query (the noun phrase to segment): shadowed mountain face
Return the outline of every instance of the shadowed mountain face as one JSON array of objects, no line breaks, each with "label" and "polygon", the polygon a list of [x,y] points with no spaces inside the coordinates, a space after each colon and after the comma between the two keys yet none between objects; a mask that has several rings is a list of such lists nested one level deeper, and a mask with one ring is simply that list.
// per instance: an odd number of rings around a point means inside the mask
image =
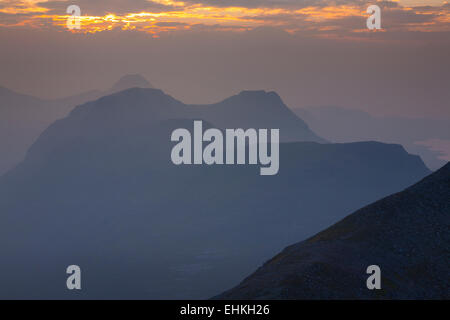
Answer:
[{"label": "shadowed mountain face", "polygon": [[[427,142],[434,139],[450,142],[450,119],[428,119],[412,118],[390,117],[379,117],[373,116],[363,111],[329,106],[315,107],[294,109],[294,112],[311,126],[312,130],[330,141],[335,142],[377,141],[389,143],[397,143],[403,145],[408,152],[420,155],[429,168],[435,170],[441,167],[447,162],[448,158],[438,151],[432,148],[426,147]],[[449,153],[448,148],[444,153]]]},{"label": "shadowed mountain face", "polygon": [[0,154],[2,155],[0,159],[0,176],[22,161],[28,148],[48,126],[56,120],[65,116],[76,106],[84,103],[88,101],[97,99],[102,96],[130,88],[136,87],[148,88],[152,86],[145,79],[138,75],[128,75],[123,77],[109,89],[105,91],[95,90],[64,98],[53,100],[44,100],[14,92],[8,89],[0,87]]},{"label": "shadowed mountain face", "polygon": [[[450,162],[442,168],[408,189],[385,198],[357,211],[331,227],[307,240],[288,247],[247,278],[238,286],[218,296],[219,299],[450,299],[450,279],[449,275],[450,245]],[[381,268],[381,290],[368,290],[366,286],[366,267],[376,264]]]},{"label": "shadowed mountain face", "polygon": [[[401,146],[377,143],[323,144],[312,142],[281,143],[280,148],[280,172],[274,176],[259,176],[259,166],[174,166],[170,159],[171,148],[170,135],[175,128],[193,128],[193,119],[208,113],[198,106],[187,106],[158,90],[133,88],[78,107],[67,117],[52,124],[30,149],[24,162],[0,178],[0,240],[3,258],[0,267],[0,297],[17,298],[206,298],[223,291],[288,244],[312,234],[342,218],[344,214],[408,186],[429,173],[419,157],[408,155]],[[82,268],[83,290],[75,293],[66,289],[66,266],[76,264]],[[239,96],[246,101],[261,100],[262,92],[238,94],[236,104],[245,107]],[[205,127],[218,126],[211,117],[206,117]],[[279,99],[274,94],[266,93],[267,99]],[[221,104],[211,106],[220,110]]]}]

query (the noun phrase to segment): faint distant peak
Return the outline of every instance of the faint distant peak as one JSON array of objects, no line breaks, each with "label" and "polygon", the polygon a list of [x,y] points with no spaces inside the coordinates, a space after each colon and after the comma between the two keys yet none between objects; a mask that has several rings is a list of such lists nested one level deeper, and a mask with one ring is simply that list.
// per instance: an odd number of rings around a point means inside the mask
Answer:
[{"label": "faint distant peak", "polygon": [[131,75],[126,75],[121,77],[113,86],[110,90],[114,92],[122,91],[127,89],[136,87],[141,88],[152,88],[152,85],[142,76],[138,74],[129,74]]}]

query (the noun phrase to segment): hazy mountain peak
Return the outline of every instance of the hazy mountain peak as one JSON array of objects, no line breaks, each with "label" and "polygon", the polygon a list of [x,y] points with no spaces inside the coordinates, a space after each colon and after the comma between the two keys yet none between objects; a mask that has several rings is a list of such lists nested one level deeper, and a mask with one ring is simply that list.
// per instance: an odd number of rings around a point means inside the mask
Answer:
[{"label": "hazy mountain peak", "polygon": [[94,101],[76,107],[71,113],[72,116],[80,116],[90,114],[91,116],[95,114],[102,117],[107,114],[111,115],[113,114],[124,121],[130,118],[146,118],[144,117],[155,118],[162,114],[158,111],[176,112],[170,107],[174,105],[179,106],[181,103],[165,93],[160,89],[131,87],[117,92],[113,92]]},{"label": "hazy mountain peak", "polygon": [[270,91],[270,92],[263,90],[246,90],[242,91],[238,94],[230,98],[241,99],[246,101],[250,101],[263,102],[269,101],[272,103],[276,102],[277,103],[281,105],[285,105],[284,104],[280,97],[276,92]]},{"label": "hazy mountain peak", "polygon": [[[246,90],[239,93],[211,106],[210,113],[202,118],[211,120],[211,122],[223,128],[227,127],[260,128],[277,128],[281,129],[281,141],[285,142],[302,141],[313,141],[321,143],[327,142],[312,131],[311,131],[306,123],[292,112],[277,93],[273,91],[257,90]],[[203,112],[208,112],[207,107]]]},{"label": "hazy mountain peak", "polygon": [[[265,112],[274,113],[281,112],[285,114],[286,111],[291,112],[289,108],[285,104],[277,93],[273,91],[257,90],[244,90],[239,93],[228,98],[221,102],[220,104],[232,105],[236,112],[240,112],[245,111],[254,113],[257,112]],[[297,117],[291,114],[291,116]]]},{"label": "hazy mountain peak", "polygon": [[123,76],[112,86],[111,91],[115,92],[124,90],[135,87],[144,88],[152,88],[152,85],[142,76],[138,74],[131,74]]}]

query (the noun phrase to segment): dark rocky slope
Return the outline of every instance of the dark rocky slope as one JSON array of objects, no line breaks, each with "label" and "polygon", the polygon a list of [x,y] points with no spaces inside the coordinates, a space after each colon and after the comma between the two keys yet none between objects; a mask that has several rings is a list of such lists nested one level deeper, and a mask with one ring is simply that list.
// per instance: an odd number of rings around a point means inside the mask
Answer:
[{"label": "dark rocky slope", "polygon": [[[450,229],[450,163],[406,190],[387,197],[357,211],[331,227],[307,240],[288,247],[236,287],[216,297],[222,299],[405,299],[450,299],[450,293]],[[381,290],[368,290],[366,286],[366,267],[373,264],[381,266]]]}]

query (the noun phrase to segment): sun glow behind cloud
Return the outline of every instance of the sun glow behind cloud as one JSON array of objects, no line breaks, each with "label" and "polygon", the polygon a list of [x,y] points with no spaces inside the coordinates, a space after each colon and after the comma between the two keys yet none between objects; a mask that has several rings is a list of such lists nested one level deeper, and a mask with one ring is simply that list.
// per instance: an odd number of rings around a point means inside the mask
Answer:
[{"label": "sun glow behind cloud", "polygon": [[[355,33],[367,32],[364,21],[367,17],[366,6],[357,1],[338,6],[331,1],[317,1],[317,5],[311,6],[298,6],[298,2],[282,2],[286,5],[274,6],[273,4],[264,6],[265,1],[260,1],[261,5],[254,7],[246,7],[242,4],[228,7],[213,6],[207,1],[188,1],[156,0],[141,2],[161,6],[158,10],[148,10],[133,12],[117,13],[113,6],[100,15],[89,15],[89,9],[85,15],[82,5],[81,29],[71,32],[92,33],[115,29],[143,31],[156,36],[162,33],[196,29],[211,30],[243,31],[265,26],[278,27],[289,32],[299,32],[307,30],[322,36],[338,32]],[[379,3],[383,11],[383,25],[386,30],[421,31],[450,31],[450,20],[449,5],[443,5],[444,1],[436,0],[427,1],[411,0],[383,1]],[[43,0],[26,0],[20,1],[0,0],[0,13],[9,18],[0,20],[0,26],[7,27],[17,26],[35,28],[56,27],[62,30],[66,30],[66,22],[69,17],[65,12],[64,7],[70,3],[65,1],[51,2]],[[422,5],[421,7],[407,7],[407,5],[415,6]],[[56,7],[50,7],[55,3],[60,5]],[[432,3],[435,7],[425,6]]]}]

